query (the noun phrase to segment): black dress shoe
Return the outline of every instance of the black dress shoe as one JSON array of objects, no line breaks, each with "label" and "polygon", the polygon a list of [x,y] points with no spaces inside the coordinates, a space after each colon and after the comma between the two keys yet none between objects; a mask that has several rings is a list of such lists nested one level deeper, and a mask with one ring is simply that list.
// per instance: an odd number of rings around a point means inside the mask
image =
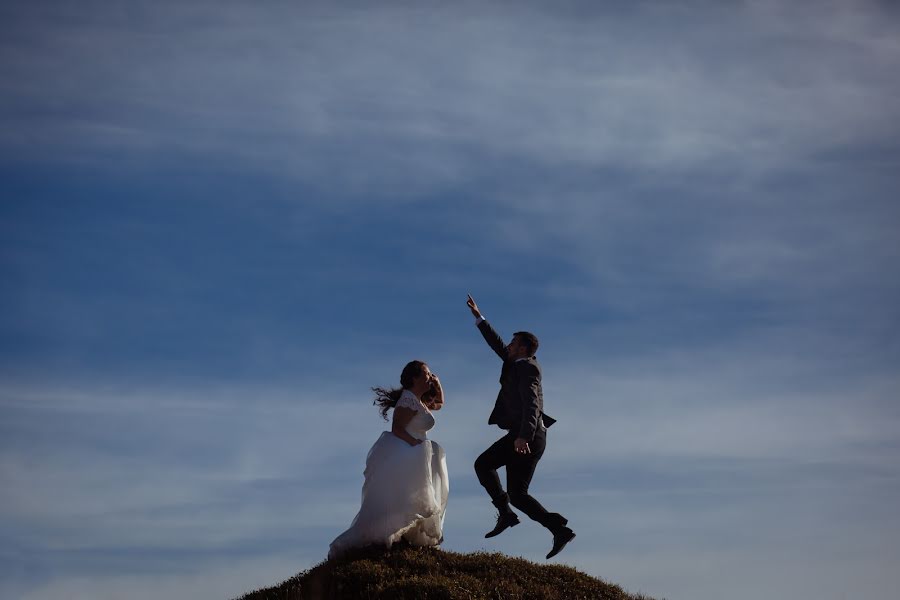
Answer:
[{"label": "black dress shoe", "polygon": [[502,513],[498,514],[496,526],[491,531],[485,534],[485,538],[490,538],[498,535],[508,528],[518,525],[520,521],[517,515],[512,512],[507,513]]},{"label": "black dress shoe", "polygon": [[548,560],[558,554],[576,535],[573,530],[567,527],[563,527],[555,532],[553,538],[553,547],[546,557]]}]

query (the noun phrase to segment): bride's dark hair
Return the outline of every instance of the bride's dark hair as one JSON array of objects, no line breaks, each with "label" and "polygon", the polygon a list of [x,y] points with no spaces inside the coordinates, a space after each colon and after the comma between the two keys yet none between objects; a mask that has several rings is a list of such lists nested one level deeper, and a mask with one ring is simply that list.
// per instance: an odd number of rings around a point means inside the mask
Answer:
[{"label": "bride's dark hair", "polygon": [[380,411],[384,420],[387,420],[387,414],[388,410],[394,407],[402,394],[403,389],[409,389],[412,385],[415,378],[421,375],[426,364],[422,361],[414,360],[407,364],[401,372],[400,380],[401,388],[386,389],[379,387],[373,387],[372,390],[377,395],[372,404],[380,406]]}]

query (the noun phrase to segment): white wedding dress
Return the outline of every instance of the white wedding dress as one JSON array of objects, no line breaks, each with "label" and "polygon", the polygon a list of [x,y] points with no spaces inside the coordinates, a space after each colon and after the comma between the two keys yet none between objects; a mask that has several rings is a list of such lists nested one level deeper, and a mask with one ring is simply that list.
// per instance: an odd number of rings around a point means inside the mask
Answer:
[{"label": "white wedding dress", "polygon": [[396,405],[417,411],[405,428],[410,435],[425,441],[413,447],[389,431],[383,432],[367,454],[362,493],[362,504],[349,529],[336,538],[329,547],[328,559],[335,558],[349,549],[370,545],[390,546],[402,538],[416,546],[433,546],[441,543],[443,523],[449,491],[449,485],[445,453],[439,444],[427,439],[427,433],[435,424],[434,416],[411,391],[404,390]]}]

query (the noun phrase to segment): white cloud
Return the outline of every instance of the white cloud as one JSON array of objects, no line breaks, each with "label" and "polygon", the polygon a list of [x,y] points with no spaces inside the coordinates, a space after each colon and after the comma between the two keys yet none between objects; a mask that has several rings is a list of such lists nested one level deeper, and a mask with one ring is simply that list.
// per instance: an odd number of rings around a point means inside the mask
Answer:
[{"label": "white cloud", "polygon": [[[328,391],[245,388],[227,392],[148,390],[130,394],[86,389],[72,393],[32,389],[29,402],[15,402],[22,392],[5,392],[4,412],[15,420],[17,439],[34,438],[36,443],[7,445],[2,460],[4,486],[2,505],[6,518],[59,523],[86,518],[96,520],[96,542],[115,540],[121,518],[134,518],[145,525],[129,530],[130,539],[147,543],[183,542],[199,530],[205,540],[216,531],[232,539],[253,535],[254,529],[273,527],[299,504],[320,523],[337,522],[354,502],[366,449],[386,426],[369,405],[328,398]],[[598,366],[567,363],[544,364],[548,411],[562,421],[551,433],[563,432],[547,463],[574,474],[588,470],[599,460],[655,463],[659,460],[775,460],[798,465],[815,463],[884,468],[893,465],[898,416],[883,404],[900,386],[894,378],[854,376],[834,384],[827,363],[766,355],[764,345],[723,357],[714,350],[622,359]],[[440,413],[435,437],[451,452],[451,471],[469,476],[475,456],[500,433],[484,424],[496,390],[493,378],[470,380],[477,356],[443,365],[438,355],[433,364],[440,365],[449,390],[448,408]],[[272,491],[258,490],[244,518],[229,518],[225,529],[216,521],[237,506],[222,502],[271,481]],[[297,496],[277,499],[277,513],[266,513],[261,501],[270,493]],[[354,491],[346,502],[335,504],[329,490]],[[197,517],[192,507],[210,512],[192,524],[180,522]],[[161,527],[169,517],[175,519],[176,528]],[[36,437],[41,430],[55,432],[51,438]]]},{"label": "white cloud", "polygon": [[[690,584],[675,573],[678,553],[693,557],[692,575],[703,577],[705,558],[717,556],[715,571],[745,578],[740,557],[754,557],[786,527],[797,529],[790,548],[811,553],[819,531],[838,536],[833,515],[854,515],[852,539],[862,553],[876,552],[865,536],[877,531],[895,489],[898,414],[886,404],[898,392],[896,377],[856,374],[835,382],[828,375],[829,364],[814,356],[789,360],[759,343],[721,354],[711,350],[625,357],[598,365],[569,360],[544,362],[547,410],[561,421],[551,431],[551,446],[534,483],[535,495],[577,523],[583,544],[573,546],[566,561],[635,590],[678,598]],[[58,579],[48,579],[22,597],[41,597],[64,586],[71,594],[98,597],[150,581],[205,597],[276,582],[322,559],[329,540],[345,527],[356,511],[365,451],[385,426],[371,405],[307,386],[161,389],[133,387],[116,385],[9,385],[2,394],[4,419],[17,435],[0,452],[3,483],[0,520],[11,539],[37,553],[56,551]],[[476,455],[500,434],[484,423],[497,388],[490,355],[463,356],[453,347],[444,361],[438,352],[433,358],[451,392],[433,435],[449,452],[452,514],[448,519],[448,550],[513,550],[537,561],[546,549],[546,532],[529,525],[498,546],[485,544],[480,531],[492,516],[470,469]],[[155,552],[156,559],[135,558],[154,575],[141,575],[135,565],[106,558],[123,546]],[[203,592],[199,583],[226,562],[239,567]],[[170,548],[194,554],[181,562],[185,574],[166,573]],[[284,561],[285,548],[293,548],[299,559]],[[365,391],[368,383],[351,376],[353,386]],[[836,558],[822,555],[815,564],[831,564]],[[146,440],[154,444],[136,448],[129,440]],[[881,572],[873,590],[889,579]],[[889,542],[877,552],[896,552]]]},{"label": "white cloud", "polygon": [[[227,7],[153,8],[141,17],[88,13],[58,25],[25,18],[31,36],[20,35],[5,43],[6,149],[47,149],[58,144],[63,152],[186,152],[198,156],[220,156],[262,168],[359,190],[372,185],[400,189],[434,188],[471,179],[486,154],[549,165],[615,166],[645,171],[717,168],[722,163],[744,172],[785,168],[829,149],[889,140],[897,119],[894,70],[900,58],[894,19],[873,4],[830,13],[805,4],[802,10],[771,2],[764,11],[752,3],[740,8],[672,10],[661,4],[646,4],[634,14],[598,13],[572,18],[525,9],[413,9],[398,6],[369,9]],[[40,106],[39,113],[18,114],[22,105]]]}]

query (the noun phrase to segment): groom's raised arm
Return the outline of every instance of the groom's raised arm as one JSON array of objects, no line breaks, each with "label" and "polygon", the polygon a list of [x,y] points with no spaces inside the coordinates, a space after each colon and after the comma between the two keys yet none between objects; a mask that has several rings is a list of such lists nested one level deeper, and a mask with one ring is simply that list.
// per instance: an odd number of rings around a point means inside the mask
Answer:
[{"label": "groom's raised arm", "polygon": [[507,360],[508,355],[506,345],[500,336],[482,316],[476,325],[487,343],[502,360]]},{"label": "groom's raised arm", "polygon": [[476,319],[476,323],[480,331],[488,344],[498,355],[504,361],[508,358],[508,354],[506,346],[499,334],[492,328],[483,316],[471,295],[467,296],[467,305]]}]

